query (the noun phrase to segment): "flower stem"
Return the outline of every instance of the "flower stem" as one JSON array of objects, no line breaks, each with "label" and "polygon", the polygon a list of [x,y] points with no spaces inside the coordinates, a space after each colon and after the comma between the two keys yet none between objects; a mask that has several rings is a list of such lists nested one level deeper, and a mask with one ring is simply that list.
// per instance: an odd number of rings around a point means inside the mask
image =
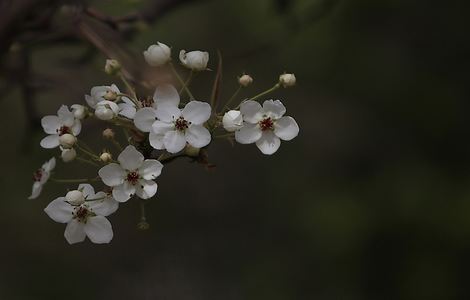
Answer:
[{"label": "flower stem", "polygon": [[82,147],[77,143],[76,145],[79,150],[91,157],[95,160],[99,160],[99,157],[95,154],[87,150]]},{"label": "flower stem", "polygon": [[78,183],[89,182],[98,181],[98,178],[94,178],[90,179],[86,178],[80,179],[60,179],[50,178],[51,181],[58,183]]},{"label": "flower stem", "polygon": [[129,97],[134,104],[138,107],[140,107],[141,106],[139,101],[138,100],[137,95],[133,87],[132,86],[125,77],[122,73],[119,73],[120,78],[132,95],[132,97]]},{"label": "flower stem", "polygon": [[191,83],[193,76],[194,72],[191,70],[187,79],[184,83],[179,92],[180,95],[187,87],[189,90],[189,84]]},{"label": "flower stem", "polygon": [[229,133],[227,134],[226,134],[214,136],[215,139],[230,137],[234,137],[234,133]]},{"label": "flower stem", "polygon": [[226,103],[224,107],[224,110],[229,110],[230,108],[229,106],[233,100],[234,100],[241,90],[242,88],[242,86],[239,86],[238,88],[228,101]]},{"label": "flower stem", "polygon": [[279,87],[280,89],[280,84],[278,83],[276,83],[273,87],[257,95],[253,96],[253,97],[248,99],[248,100],[252,100],[253,101],[272,92],[278,89]]},{"label": "flower stem", "polygon": [[99,165],[94,162],[84,158],[80,157],[76,157],[76,159],[82,162],[92,165],[96,167],[99,167]]},{"label": "flower stem", "polygon": [[191,99],[195,99],[193,95],[181,77],[176,70],[173,64],[171,62],[170,64],[171,68],[175,76],[178,80],[190,98]]}]

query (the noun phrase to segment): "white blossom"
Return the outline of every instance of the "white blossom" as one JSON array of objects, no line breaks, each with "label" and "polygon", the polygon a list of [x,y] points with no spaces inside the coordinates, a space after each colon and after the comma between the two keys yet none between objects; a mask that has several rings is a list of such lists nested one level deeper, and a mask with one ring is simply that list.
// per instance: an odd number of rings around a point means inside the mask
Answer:
[{"label": "white blossom", "polygon": [[95,115],[98,119],[105,120],[110,120],[114,118],[118,115],[119,111],[119,108],[117,104],[111,101],[105,100],[98,103],[97,104],[95,110]]},{"label": "white blossom", "polygon": [[283,104],[278,100],[274,101],[270,100],[265,101],[262,106],[257,102],[249,100],[242,103],[240,108],[243,118],[243,127],[235,132],[235,138],[238,143],[247,144],[255,143],[260,150],[264,154],[270,155],[276,152],[280,146],[280,139],[288,141],[296,137],[299,132],[299,128],[295,120],[291,117],[284,117],[286,110]]},{"label": "white blossom", "polygon": [[157,45],[153,44],[154,45],[149,46],[147,50],[143,52],[144,57],[147,63],[152,66],[161,66],[167,63],[171,58],[171,49],[166,45],[162,43],[158,42],[157,41]]},{"label": "white blossom", "polygon": [[153,180],[157,178],[161,173],[163,166],[158,160],[150,159],[144,160],[144,156],[133,146],[129,144],[118,157],[119,164],[115,163],[111,163],[101,168],[98,173],[101,178],[106,185],[113,188],[112,193],[114,198],[120,202],[125,202],[131,198],[134,194],[143,199],[151,198],[157,191],[157,184]]},{"label": "white blossom", "polygon": [[34,182],[32,188],[32,193],[29,197],[28,199],[36,199],[40,194],[42,190],[43,186],[48,180],[50,176],[51,171],[55,168],[56,164],[56,159],[53,157],[42,165],[42,167],[35,171],[33,175],[33,180]]},{"label": "white blossom", "polygon": [[118,95],[120,94],[120,90],[118,88],[115,84],[110,85],[112,86],[96,86],[91,89],[90,94],[91,95],[85,95],[85,99],[89,106],[93,108],[96,108],[96,106],[99,102],[107,100],[109,101],[113,101],[117,99]]},{"label": "white blossom", "polygon": [[69,244],[73,244],[84,241],[87,236],[94,243],[100,244],[105,243],[109,243],[113,237],[113,233],[111,224],[105,217],[113,213],[117,210],[119,204],[111,197],[104,192],[99,192],[95,194],[94,188],[88,184],[80,184],[77,190],[70,192],[64,197],[60,197],[51,202],[44,210],[49,217],[55,221],[61,223],[67,223],[64,236]]},{"label": "white blossom", "polygon": [[236,110],[230,110],[223,115],[222,121],[224,129],[230,132],[233,132],[241,128],[243,124],[243,119],[240,111]]},{"label": "white blossom", "polygon": [[179,57],[182,64],[186,67],[194,71],[202,71],[207,69],[207,66],[209,58],[209,54],[208,52],[198,51],[194,51],[186,52],[185,50],[181,50],[180,53]]},{"label": "white blossom", "polygon": [[59,141],[60,136],[66,134],[70,134],[76,136],[80,133],[81,129],[81,124],[80,120],[76,119],[73,112],[70,111],[66,105],[62,105],[58,111],[57,116],[55,115],[46,116],[41,119],[41,124],[47,136],[41,140],[40,145],[44,148],[50,149],[59,146],[60,142]]}]

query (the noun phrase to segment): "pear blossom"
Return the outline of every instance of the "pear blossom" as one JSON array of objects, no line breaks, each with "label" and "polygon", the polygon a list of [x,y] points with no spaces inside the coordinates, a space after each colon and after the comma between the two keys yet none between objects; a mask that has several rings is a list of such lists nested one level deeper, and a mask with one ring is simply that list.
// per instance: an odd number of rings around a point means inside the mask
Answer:
[{"label": "pear blossom", "polygon": [[156,87],[152,100],[147,107],[142,108],[137,111],[134,117],[134,123],[137,128],[143,132],[150,132],[153,124],[156,120],[156,111],[158,106],[168,104],[178,106],[180,101],[180,97],[178,92],[175,87],[169,84],[163,84]]},{"label": "pear blossom", "polygon": [[240,108],[243,118],[243,127],[234,133],[236,141],[242,144],[248,144],[255,143],[263,154],[270,155],[276,152],[280,146],[280,139],[288,141],[296,137],[299,132],[299,128],[296,122],[292,117],[284,116],[286,109],[282,103],[278,100],[274,101],[270,100],[265,101],[262,106],[257,102],[249,100],[242,103]]},{"label": "pear blossom", "polygon": [[198,51],[194,51],[186,52],[185,50],[181,50],[179,56],[181,63],[186,67],[194,71],[202,71],[207,69],[207,66],[209,58],[209,54],[208,52]]},{"label": "pear blossom", "polygon": [[34,183],[32,187],[32,193],[30,197],[27,199],[36,199],[40,194],[42,190],[43,186],[48,180],[50,176],[52,170],[55,168],[56,164],[56,159],[53,157],[42,165],[42,167],[37,170],[33,173],[33,179]]},{"label": "pear blossom", "polygon": [[117,104],[111,101],[105,100],[98,103],[97,104],[95,110],[95,116],[98,118],[102,120],[110,120],[114,118],[118,115],[119,111],[119,108]]},{"label": "pear blossom", "polygon": [[90,94],[91,95],[85,95],[85,99],[88,105],[92,108],[96,108],[97,104],[102,101],[109,100],[107,101],[112,101],[116,100],[120,92],[119,88],[114,84],[110,85],[112,86],[96,86],[91,89]]},{"label": "pear blossom", "polygon": [[41,119],[41,124],[46,134],[50,134],[41,140],[40,145],[44,148],[50,149],[55,148],[60,145],[59,139],[62,135],[69,134],[76,136],[80,133],[81,129],[81,124],[80,120],[76,119],[73,112],[72,113],[66,105],[62,105],[58,111],[57,115],[52,115],[46,116]]},{"label": "pear blossom", "polygon": [[223,119],[222,117],[222,122],[224,129],[230,132],[233,132],[239,129],[243,126],[243,119],[240,111],[234,110],[230,110],[224,114]]},{"label": "pear blossom", "polygon": [[111,224],[105,217],[115,212],[118,208],[119,204],[111,197],[104,192],[99,192],[95,194],[94,188],[88,184],[80,184],[77,190],[71,191],[64,197],[60,197],[51,202],[44,210],[49,217],[55,221],[61,223],[67,223],[64,236],[69,244],[73,244],[84,241],[87,236],[94,243],[100,244],[105,243],[109,243],[113,237],[113,233]]},{"label": "pear blossom", "polygon": [[153,44],[154,45],[149,46],[147,50],[143,52],[144,57],[147,63],[152,66],[161,66],[165,64],[170,61],[171,57],[171,48],[166,45],[162,43],[158,42],[157,41],[157,45]]},{"label": "pear blossom", "polygon": [[111,163],[101,168],[98,173],[101,178],[106,185],[113,188],[112,192],[114,199],[120,202],[127,202],[134,194],[143,199],[148,199],[155,195],[157,191],[157,184],[153,180],[157,178],[161,173],[163,166],[158,160],[150,159],[144,160],[144,156],[133,146],[129,144],[121,153],[118,157],[119,164],[115,163]]}]

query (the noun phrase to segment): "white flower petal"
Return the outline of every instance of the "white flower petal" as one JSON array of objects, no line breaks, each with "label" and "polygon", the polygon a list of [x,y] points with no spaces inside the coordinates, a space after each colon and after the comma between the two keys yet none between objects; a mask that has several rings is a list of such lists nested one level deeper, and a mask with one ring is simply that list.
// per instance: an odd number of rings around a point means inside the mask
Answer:
[{"label": "white flower petal", "polygon": [[186,130],[185,135],[186,141],[192,146],[197,148],[201,148],[206,146],[210,143],[211,139],[211,135],[209,131],[204,127],[201,125],[192,125]]},{"label": "white flower petal", "polygon": [[71,112],[67,106],[63,105],[62,105],[58,111],[57,113],[60,120],[61,124],[65,126],[70,127],[74,124],[75,118],[73,112]]},{"label": "white flower petal", "polygon": [[103,216],[95,216],[93,217],[89,217],[84,227],[84,231],[90,240],[94,243],[98,244],[109,243],[113,237],[113,233],[111,223]]},{"label": "white flower petal", "polygon": [[278,119],[282,117],[285,114],[286,110],[285,106],[278,100],[272,101],[274,100],[266,100],[263,104],[263,109],[266,115],[274,119]]},{"label": "white flower petal", "polygon": [[84,224],[74,219],[67,224],[64,234],[64,236],[69,244],[73,244],[84,241],[86,237],[86,234],[84,230]]},{"label": "white flower petal", "polygon": [[59,118],[60,117],[49,115],[51,116],[46,116],[41,119],[41,124],[43,128],[45,133],[50,134],[57,134],[61,126],[62,126],[60,121]]},{"label": "white flower petal", "polygon": [[211,114],[211,108],[209,104],[205,102],[197,101],[190,101],[185,107],[182,112],[184,119],[196,125],[201,125],[209,119]]},{"label": "white flower petal", "polygon": [[112,193],[115,200],[119,202],[125,202],[129,200],[135,193],[135,187],[132,185],[127,181],[124,182],[124,183],[118,186],[114,187]]},{"label": "white flower petal", "polygon": [[144,199],[148,199],[152,197],[156,194],[158,185],[154,181],[141,179],[140,181],[139,179],[139,184],[136,185],[136,193],[139,198]]},{"label": "white flower petal", "polygon": [[157,87],[154,94],[153,99],[157,106],[161,104],[169,104],[177,107],[178,106],[180,101],[180,97],[178,92],[175,88],[175,87],[169,84],[158,85]]},{"label": "white flower petal", "polygon": [[186,145],[186,141],[185,137],[183,133],[175,130],[176,131],[170,131],[166,133],[163,139],[164,144],[167,151],[171,153],[176,153],[182,150],[183,150]]},{"label": "white flower petal", "polygon": [[97,103],[103,99],[99,99],[99,100],[89,95],[85,95],[85,99],[87,103],[90,107],[95,108]]},{"label": "white flower petal", "polygon": [[34,182],[33,186],[32,187],[32,192],[28,199],[36,199],[41,193],[43,185],[39,182]]},{"label": "white flower petal", "polygon": [[91,199],[95,198],[95,192],[93,186],[92,186],[89,184],[79,184],[78,189],[80,191],[81,191],[85,199]]},{"label": "white flower petal", "polygon": [[249,144],[253,143],[257,141],[261,138],[262,132],[258,125],[256,124],[244,123],[244,126],[239,130],[235,132],[235,137],[236,141],[242,144]]},{"label": "white flower petal", "polygon": [[54,169],[56,165],[56,161],[55,157],[52,157],[49,161],[45,162],[42,166],[42,168],[45,172],[49,172],[53,170]]},{"label": "white flower petal", "polygon": [[127,169],[125,170],[133,171],[139,168],[144,160],[144,156],[138,151],[137,151],[135,147],[131,145],[129,145],[124,149],[118,157],[118,160],[122,168]]},{"label": "white flower petal", "polygon": [[163,135],[167,132],[175,129],[175,127],[173,123],[162,122],[162,121],[157,120],[153,123],[152,128],[152,132],[155,134],[159,135]]},{"label": "white flower petal", "polygon": [[158,150],[162,150],[165,149],[164,142],[163,144],[164,135],[155,134],[152,132],[150,132],[149,137],[149,142],[152,147]]},{"label": "white flower petal", "polygon": [[59,135],[57,134],[53,134],[55,135],[49,135],[42,139],[40,143],[41,147],[48,149],[50,149],[55,148],[59,146]]},{"label": "white flower petal", "polygon": [[[126,102],[127,103],[120,103],[118,104],[119,110],[119,115],[121,115],[125,117],[130,119],[134,119],[136,112],[136,108],[134,104],[132,103],[130,104]],[[124,96],[123,99],[125,98]]]},{"label": "white flower petal", "polygon": [[286,116],[288,117],[283,117],[278,120],[275,122],[274,131],[275,135],[276,135],[283,140],[288,141],[294,138],[298,135],[299,131],[299,127],[295,120],[291,117]]},{"label": "white flower petal", "polygon": [[152,108],[148,107],[141,109],[137,111],[134,117],[134,123],[137,128],[143,132],[150,132],[152,127],[152,124],[155,122],[156,118],[156,110]]},{"label": "white flower petal", "polygon": [[72,220],[73,214],[73,210],[74,210],[73,206],[65,202],[65,197],[59,197],[51,202],[44,210],[49,217],[55,221],[61,223],[66,223]]},{"label": "white flower petal", "polygon": [[99,175],[104,183],[108,186],[112,187],[120,185],[124,182],[124,179],[127,174],[126,173],[121,166],[115,163],[111,163],[103,167],[98,171]]},{"label": "white flower petal", "polygon": [[107,194],[103,192],[99,192],[95,195],[95,199],[100,199],[100,200],[93,201],[89,201],[87,202],[89,207],[96,215],[107,216],[113,213],[117,210],[119,206],[119,202],[116,201],[113,197],[106,195]]},{"label": "white flower petal", "polygon": [[250,100],[243,102],[240,107],[240,110],[243,116],[243,120],[246,122],[254,124],[258,123],[262,118],[263,116],[263,111],[261,105],[257,102]]},{"label": "white flower petal", "polygon": [[172,122],[177,119],[181,116],[181,110],[176,106],[172,104],[161,104],[157,107],[156,114],[157,118],[161,121],[168,123]]},{"label": "white flower petal", "polygon": [[81,131],[82,126],[81,125],[81,121],[77,119],[74,122],[74,123],[71,128],[72,132],[74,136],[78,136]]},{"label": "white flower petal", "polygon": [[156,160],[149,159],[144,161],[138,172],[141,177],[147,180],[152,180],[157,178],[161,173],[163,167],[162,163],[157,160]]},{"label": "white flower petal", "polygon": [[272,131],[268,130],[269,131],[264,131],[261,138],[256,142],[257,147],[260,149],[263,154],[270,155],[274,153],[279,149],[280,145],[280,140]]}]

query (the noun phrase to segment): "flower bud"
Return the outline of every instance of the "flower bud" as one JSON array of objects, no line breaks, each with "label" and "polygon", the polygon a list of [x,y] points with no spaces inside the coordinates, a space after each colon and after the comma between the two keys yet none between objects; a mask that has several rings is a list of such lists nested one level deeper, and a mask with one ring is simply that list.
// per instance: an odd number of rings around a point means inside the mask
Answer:
[{"label": "flower bud", "polygon": [[102,101],[97,104],[95,111],[95,115],[98,119],[105,120],[110,120],[117,116],[119,111],[119,108],[117,104],[113,102],[109,101]]},{"label": "flower bud", "polygon": [[71,149],[62,149],[61,156],[61,157],[64,162],[68,162],[72,161],[76,158],[77,154],[75,149],[73,148],[69,148]]},{"label": "flower bud", "polygon": [[149,65],[152,66],[161,66],[165,64],[170,61],[171,57],[171,49],[166,45],[162,43],[158,42],[157,41],[157,45],[154,44],[150,46],[147,50],[143,52],[144,58]]},{"label": "flower bud", "polygon": [[85,118],[86,114],[86,110],[84,106],[83,105],[75,104],[71,106],[73,114],[74,113],[75,118],[80,120]]},{"label": "flower bud", "polygon": [[61,146],[65,149],[69,149],[73,147],[77,141],[77,138],[71,134],[67,134],[64,134],[59,137],[59,142]]},{"label": "flower bud", "polygon": [[107,163],[111,161],[112,161],[112,155],[108,152],[103,152],[100,156],[100,160],[105,163]]},{"label": "flower bud", "polygon": [[109,75],[116,75],[121,69],[121,64],[116,60],[112,59],[108,59],[106,60],[105,69],[104,67],[105,73],[107,73]]},{"label": "flower bud", "polygon": [[72,190],[67,193],[65,197],[67,202],[68,202],[73,205],[80,205],[86,202],[83,194],[81,191],[77,190]]},{"label": "flower bud", "polygon": [[202,71],[207,69],[207,66],[209,58],[209,53],[207,52],[197,51],[193,51],[186,53],[186,51],[181,49],[179,57],[182,64],[186,67],[194,71]]},{"label": "flower bud", "polygon": [[200,152],[200,148],[194,147],[188,144],[187,144],[185,148],[185,153],[187,156],[194,157],[198,157]]},{"label": "flower bud", "polygon": [[279,83],[285,88],[291,87],[295,85],[296,83],[296,78],[294,74],[289,74],[285,73],[279,76]]},{"label": "flower bud", "polygon": [[113,139],[115,137],[115,133],[114,132],[111,128],[106,128],[108,129],[103,130],[102,134],[104,138],[109,139]]},{"label": "flower bud", "polygon": [[246,87],[250,85],[251,83],[252,85],[253,79],[250,75],[245,74],[240,77],[239,78],[238,80],[240,85],[244,87]]},{"label": "flower bud", "polygon": [[243,124],[243,119],[240,111],[235,110],[231,110],[224,114],[222,121],[224,129],[230,132],[233,132],[241,128]]}]

